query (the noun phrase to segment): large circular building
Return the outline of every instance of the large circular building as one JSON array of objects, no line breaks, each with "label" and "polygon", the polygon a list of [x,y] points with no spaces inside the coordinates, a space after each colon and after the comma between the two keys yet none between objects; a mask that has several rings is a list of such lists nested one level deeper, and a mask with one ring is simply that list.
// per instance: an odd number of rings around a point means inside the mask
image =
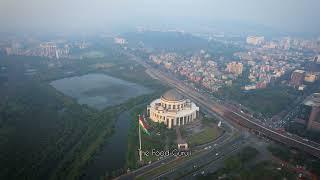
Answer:
[{"label": "large circular building", "polygon": [[181,126],[189,123],[193,121],[198,117],[199,107],[196,106],[195,103],[191,102],[190,100],[185,98],[175,90],[169,90],[158,99],[155,100],[151,102],[151,103],[147,108],[148,115],[152,121],[160,123],[164,122],[163,123],[169,128],[171,128],[175,126]]}]

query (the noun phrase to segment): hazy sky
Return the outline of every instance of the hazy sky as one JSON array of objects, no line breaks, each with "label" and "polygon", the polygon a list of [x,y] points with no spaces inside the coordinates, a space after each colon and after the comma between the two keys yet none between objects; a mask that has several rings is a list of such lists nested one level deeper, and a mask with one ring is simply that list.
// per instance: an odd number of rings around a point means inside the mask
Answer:
[{"label": "hazy sky", "polygon": [[285,31],[302,32],[316,32],[320,33],[320,0],[0,0],[0,24],[1,30],[46,30],[51,29],[56,31],[75,30],[101,30],[121,25],[147,25],[150,23],[188,23],[188,19],[193,19],[193,25],[197,26],[197,20],[211,23],[215,20],[224,21],[237,21],[249,23],[262,24],[277,29]]}]

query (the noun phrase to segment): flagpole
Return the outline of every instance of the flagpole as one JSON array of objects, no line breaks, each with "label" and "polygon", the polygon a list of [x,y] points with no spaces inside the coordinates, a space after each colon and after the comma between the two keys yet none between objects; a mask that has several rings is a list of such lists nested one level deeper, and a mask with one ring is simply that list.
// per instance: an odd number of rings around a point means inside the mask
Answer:
[{"label": "flagpole", "polygon": [[[140,163],[142,160],[142,148],[141,145],[142,147],[141,142],[141,135],[140,124],[138,121],[139,131],[139,151]],[[140,120],[140,113],[139,115],[139,122]]]}]

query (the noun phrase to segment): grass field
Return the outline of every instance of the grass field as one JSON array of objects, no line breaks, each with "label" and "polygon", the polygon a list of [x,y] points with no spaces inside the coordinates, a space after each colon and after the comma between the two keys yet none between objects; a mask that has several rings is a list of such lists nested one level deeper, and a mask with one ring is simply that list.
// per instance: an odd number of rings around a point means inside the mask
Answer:
[{"label": "grass field", "polygon": [[187,139],[187,141],[189,144],[189,146],[195,146],[207,143],[212,141],[218,137],[219,137],[222,132],[222,131],[215,126],[214,127],[210,126],[208,126],[204,128],[203,131],[200,132],[191,136]]}]

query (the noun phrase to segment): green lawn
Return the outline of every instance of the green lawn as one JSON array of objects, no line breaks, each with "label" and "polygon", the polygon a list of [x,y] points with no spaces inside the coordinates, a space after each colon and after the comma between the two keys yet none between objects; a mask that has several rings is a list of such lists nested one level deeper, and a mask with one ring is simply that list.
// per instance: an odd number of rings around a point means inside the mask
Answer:
[{"label": "green lawn", "polygon": [[191,136],[187,139],[187,143],[188,142],[190,146],[194,146],[204,144],[212,141],[218,137],[221,133],[222,131],[216,127],[212,127],[208,126],[209,127],[205,127],[204,130],[198,133]]}]

